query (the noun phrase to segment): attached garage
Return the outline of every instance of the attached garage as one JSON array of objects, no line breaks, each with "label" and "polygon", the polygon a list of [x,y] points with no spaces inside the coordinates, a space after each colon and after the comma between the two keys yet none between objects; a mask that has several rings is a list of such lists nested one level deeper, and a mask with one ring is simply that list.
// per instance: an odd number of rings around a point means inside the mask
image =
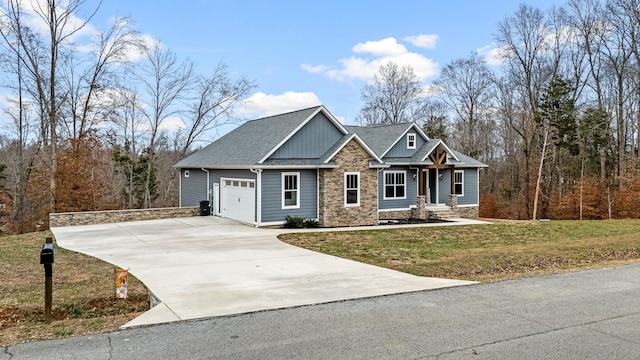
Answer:
[{"label": "attached garage", "polygon": [[244,179],[229,179],[221,178],[222,183],[220,196],[221,200],[221,216],[252,224],[255,224],[255,181]]}]

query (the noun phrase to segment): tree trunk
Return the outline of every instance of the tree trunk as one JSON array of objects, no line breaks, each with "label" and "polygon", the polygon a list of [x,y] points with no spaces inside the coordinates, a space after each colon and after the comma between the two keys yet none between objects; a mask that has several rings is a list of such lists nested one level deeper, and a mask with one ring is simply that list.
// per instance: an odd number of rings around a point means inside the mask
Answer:
[{"label": "tree trunk", "polygon": [[535,193],[534,198],[534,206],[533,211],[532,220],[536,221],[539,194],[543,168],[546,152],[547,143],[548,139],[549,129],[546,129],[545,132],[543,142],[542,152],[538,170]]}]

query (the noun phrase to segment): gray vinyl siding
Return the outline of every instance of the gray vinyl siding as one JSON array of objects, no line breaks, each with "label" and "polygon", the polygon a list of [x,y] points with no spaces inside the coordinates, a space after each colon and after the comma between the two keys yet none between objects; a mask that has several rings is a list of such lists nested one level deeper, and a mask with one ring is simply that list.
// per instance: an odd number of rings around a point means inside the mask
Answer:
[{"label": "gray vinyl siding", "polygon": [[416,133],[416,149],[407,149],[407,134],[404,134],[385,156],[386,157],[411,157],[417,150],[421,148],[425,141],[419,133],[410,130],[408,133]]},{"label": "gray vinyl siding", "polygon": [[277,159],[289,159],[318,158],[328,151],[343,135],[337,127],[323,114],[319,113],[305,125],[273,154],[270,158]]},{"label": "gray vinyl siding", "polygon": [[[207,200],[207,186],[206,181],[207,177],[205,172],[199,169],[180,169],[181,183],[180,189],[181,193],[181,207],[199,206],[200,201]],[[185,177],[185,171],[189,171],[189,177]]]},{"label": "gray vinyl siding", "polygon": [[[464,182],[463,186],[464,196],[458,196],[458,205],[478,205],[478,168],[469,168],[467,169],[454,169],[457,170],[464,170]],[[451,170],[446,169],[440,172],[443,176],[439,184],[439,204],[447,204],[449,200],[449,195],[451,192]]]},{"label": "gray vinyl siding", "polygon": [[[413,176],[416,172],[416,170],[411,170],[407,167],[392,167],[378,173],[378,202],[380,210],[391,209],[406,209],[413,205],[416,205],[417,193],[417,181]],[[406,187],[405,189],[406,195],[405,199],[392,199],[384,200],[384,184],[385,172],[390,171],[405,171],[406,175],[405,176]]]},{"label": "gray vinyl siding", "polygon": [[478,168],[470,168],[468,169],[464,169],[464,196],[458,198],[458,205],[476,205],[480,203],[478,198],[479,194],[478,183]]},{"label": "gray vinyl siding", "polygon": [[[292,216],[298,216],[310,219],[317,219],[317,209],[318,205],[317,192],[317,170],[265,170],[262,174],[262,222],[274,222],[283,221],[287,215]],[[300,172],[300,207],[296,209],[282,209],[282,172]]]}]

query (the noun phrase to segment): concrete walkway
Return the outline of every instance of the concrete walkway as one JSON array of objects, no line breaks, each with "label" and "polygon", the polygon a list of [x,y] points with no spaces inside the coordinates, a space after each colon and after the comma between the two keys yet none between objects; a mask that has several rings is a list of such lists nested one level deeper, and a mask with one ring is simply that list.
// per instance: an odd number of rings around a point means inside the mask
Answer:
[{"label": "concrete walkway", "polygon": [[[283,229],[257,229],[231,220],[214,217],[194,217],[109,224],[51,228],[58,246],[93,256],[130,271],[147,286],[162,303],[123,326],[123,328],[184,320],[218,316],[376,296],[472,284],[468,281],[421,277],[314,252],[286,244],[276,239],[277,235],[288,231]],[[446,225],[478,224],[483,222],[464,220]],[[373,229],[366,228],[329,229],[342,230]],[[381,226],[389,229],[395,226]]]}]

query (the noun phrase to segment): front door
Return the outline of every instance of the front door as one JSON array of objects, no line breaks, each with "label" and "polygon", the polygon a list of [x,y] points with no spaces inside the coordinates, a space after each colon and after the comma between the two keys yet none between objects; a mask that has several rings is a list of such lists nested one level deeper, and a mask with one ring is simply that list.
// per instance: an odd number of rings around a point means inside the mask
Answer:
[{"label": "front door", "polygon": [[438,202],[438,170],[436,169],[428,169],[428,186],[427,190],[429,193],[429,199],[430,199],[429,203],[430,205],[437,204]]}]

